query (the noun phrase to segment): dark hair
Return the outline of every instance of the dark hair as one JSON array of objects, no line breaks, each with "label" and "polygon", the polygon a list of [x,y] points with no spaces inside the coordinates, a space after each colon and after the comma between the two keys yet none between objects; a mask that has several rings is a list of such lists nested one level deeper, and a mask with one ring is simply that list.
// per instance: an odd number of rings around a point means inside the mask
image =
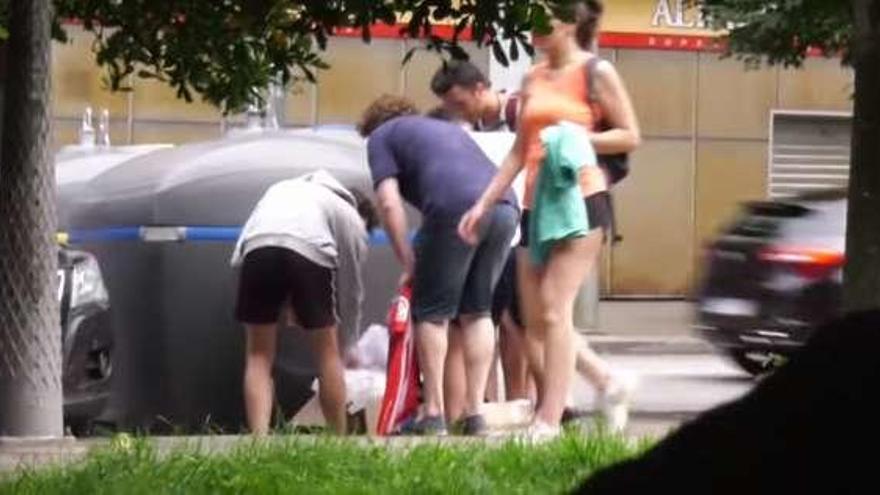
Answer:
[{"label": "dark hair", "polygon": [[405,97],[396,95],[385,94],[373,101],[364,112],[356,128],[362,137],[367,137],[377,128],[387,121],[400,116],[409,115],[414,115],[419,113],[415,104],[409,99]]},{"label": "dark hair", "polygon": [[355,199],[357,210],[364,222],[368,233],[372,232],[379,224],[379,219],[377,211],[373,202],[367,195],[357,188],[349,188],[348,190]]},{"label": "dark hair", "polygon": [[453,60],[444,63],[434,74],[430,84],[432,92],[438,97],[442,97],[454,86],[458,85],[467,88],[473,88],[479,83],[489,86],[489,81],[485,75],[477,66],[470,62],[465,60]]},{"label": "dark hair", "polygon": [[433,119],[452,122],[457,120],[457,117],[446,107],[442,105],[438,105],[427,112],[425,116]]},{"label": "dark hair", "polygon": [[579,1],[567,2],[553,9],[553,15],[564,22],[572,23],[576,24],[575,38],[578,45],[585,50],[590,50],[598,33],[598,24],[604,12],[604,5],[602,0],[577,0]]}]

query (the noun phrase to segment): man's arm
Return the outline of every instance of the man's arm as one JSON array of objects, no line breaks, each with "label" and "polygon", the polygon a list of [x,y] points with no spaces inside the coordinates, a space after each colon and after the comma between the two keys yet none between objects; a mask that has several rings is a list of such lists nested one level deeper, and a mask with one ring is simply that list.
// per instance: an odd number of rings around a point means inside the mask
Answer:
[{"label": "man's arm", "polygon": [[380,218],[391,242],[394,251],[403,268],[406,275],[412,276],[414,272],[414,255],[407,238],[408,229],[406,215],[399,189],[397,178],[390,177],[379,183],[376,189]]}]

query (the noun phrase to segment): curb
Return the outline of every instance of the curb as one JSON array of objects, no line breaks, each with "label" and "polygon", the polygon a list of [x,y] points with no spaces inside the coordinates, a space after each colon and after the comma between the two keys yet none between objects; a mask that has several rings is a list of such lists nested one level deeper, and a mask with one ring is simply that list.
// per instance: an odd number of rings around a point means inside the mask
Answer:
[{"label": "curb", "polygon": [[637,337],[623,337],[592,334],[582,334],[593,349],[599,353],[636,355],[667,354],[689,355],[698,354],[715,354],[716,352],[712,345],[700,339],[688,337],[641,336]]}]

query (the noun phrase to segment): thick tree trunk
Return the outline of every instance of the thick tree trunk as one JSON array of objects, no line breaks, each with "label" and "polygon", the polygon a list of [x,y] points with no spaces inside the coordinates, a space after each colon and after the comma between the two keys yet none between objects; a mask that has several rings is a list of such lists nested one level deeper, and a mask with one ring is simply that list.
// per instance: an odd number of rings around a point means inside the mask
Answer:
[{"label": "thick tree trunk", "polygon": [[54,241],[56,225],[54,170],[50,156],[50,70],[51,0],[12,0],[11,5],[3,133],[0,157],[0,436],[29,437],[60,437],[62,433],[61,339],[57,293],[57,248]]},{"label": "thick tree trunk", "polygon": [[873,308],[880,308],[880,0],[854,0],[852,4],[855,12],[857,44],[854,55],[855,77],[855,94],[847,232],[844,304],[848,311]]}]

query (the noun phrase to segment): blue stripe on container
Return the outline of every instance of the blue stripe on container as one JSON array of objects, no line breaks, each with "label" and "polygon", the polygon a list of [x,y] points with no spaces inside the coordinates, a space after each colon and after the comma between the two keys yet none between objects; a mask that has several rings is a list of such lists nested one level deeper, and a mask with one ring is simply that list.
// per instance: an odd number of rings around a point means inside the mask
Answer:
[{"label": "blue stripe on container", "polygon": [[69,243],[74,244],[92,242],[108,242],[121,241],[140,240],[140,231],[139,227],[112,227],[110,228],[88,229],[78,229],[70,230],[69,235]]},{"label": "blue stripe on container", "polygon": [[194,226],[192,227],[186,227],[185,240],[190,241],[224,241],[235,242],[238,238],[241,232],[241,227],[222,227],[200,226]]},{"label": "blue stripe on container", "polygon": [[[109,227],[111,228],[75,229],[69,231],[69,244],[129,241],[141,241],[140,233],[141,227]],[[185,228],[185,234],[184,241],[199,242],[227,242],[234,243],[238,238],[241,232],[241,227],[233,226],[191,226]],[[377,229],[373,231],[369,238],[369,244],[373,246],[386,246],[390,244],[390,239],[384,230]]]}]

